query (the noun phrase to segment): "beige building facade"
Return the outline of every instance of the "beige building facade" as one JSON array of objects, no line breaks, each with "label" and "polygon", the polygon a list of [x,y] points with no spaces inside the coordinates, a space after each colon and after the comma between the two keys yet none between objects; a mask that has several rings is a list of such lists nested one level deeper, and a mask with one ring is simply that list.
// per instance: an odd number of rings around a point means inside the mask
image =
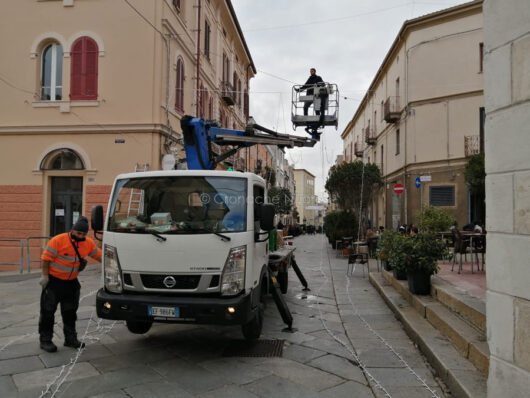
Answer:
[{"label": "beige building facade", "polygon": [[[384,185],[372,204],[368,204],[372,225],[397,228],[401,224],[417,223],[421,208],[430,205],[439,206],[448,210],[455,216],[460,226],[483,217],[484,204],[471,200],[464,178],[464,168],[470,155],[480,152],[483,142],[483,123],[484,119],[482,62],[483,38],[482,1],[478,0],[407,21],[400,30],[354,116],[342,134],[345,161],[361,160],[378,165],[384,177]],[[396,183],[404,186],[404,193],[394,193]],[[416,179],[422,179],[419,189],[416,185]]]},{"label": "beige building facade", "polygon": [[498,0],[484,0],[485,47],[486,139],[485,150],[486,158],[486,198],[488,206],[486,225],[488,230],[487,245],[487,332],[490,355],[488,385],[488,397],[529,397],[530,385],[530,275],[528,271],[528,248],[530,244],[530,138],[529,134],[530,116],[530,14],[527,0],[513,0],[508,7],[506,2]]},{"label": "beige building facade", "polygon": [[312,207],[316,205],[315,186],[315,176],[305,169],[295,169],[293,170],[295,185],[295,189],[296,193],[295,198],[295,203],[298,213],[298,218],[297,222],[300,224],[313,225],[318,221],[318,213],[316,210],[308,209],[308,207]]},{"label": "beige building facade", "polygon": [[[249,82],[256,70],[230,0],[171,1],[167,0],[140,1],[68,0],[16,1],[0,0],[0,45],[3,54],[0,60],[0,166],[3,170],[0,182],[0,238],[25,238],[29,236],[49,236],[68,230],[79,215],[88,215],[93,204],[106,204],[113,179],[119,173],[146,169],[161,170],[163,158],[183,162],[185,155],[182,149],[180,120],[185,114],[218,120],[224,127],[243,129],[248,117],[248,98]],[[242,160],[230,159],[236,168],[251,169],[250,150],[241,151]]]}]

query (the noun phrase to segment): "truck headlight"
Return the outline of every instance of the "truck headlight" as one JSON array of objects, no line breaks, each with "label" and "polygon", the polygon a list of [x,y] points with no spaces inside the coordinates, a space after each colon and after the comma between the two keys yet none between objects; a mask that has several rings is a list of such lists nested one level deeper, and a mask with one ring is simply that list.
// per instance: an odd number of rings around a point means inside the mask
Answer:
[{"label": "truck headlight", "polygon": [[114,293],[120,293],[123,291],[123,287],[120,267],[116,248],[112,246],[105,245],[104,250],[103,268],[104,272],[104,285],[107,290]]},{"label": "truck headlight", "polygon": [[231,248],[224,266],[221,279],[221,295],[235,295],[244,290],[246,262],[246,246],[238,246],[240,247]]}]

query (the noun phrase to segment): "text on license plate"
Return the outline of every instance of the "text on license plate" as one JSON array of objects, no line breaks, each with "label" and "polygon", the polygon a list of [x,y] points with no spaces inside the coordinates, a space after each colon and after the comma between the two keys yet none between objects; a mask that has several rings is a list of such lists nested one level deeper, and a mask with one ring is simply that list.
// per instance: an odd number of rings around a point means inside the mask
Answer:
[{"label": "text on license plate", "polygon": [[154,316],[171,317],[176,318],[180,317],[180,312],[178,307],[158,307],[148,306],[148,312],[150,316]]}]

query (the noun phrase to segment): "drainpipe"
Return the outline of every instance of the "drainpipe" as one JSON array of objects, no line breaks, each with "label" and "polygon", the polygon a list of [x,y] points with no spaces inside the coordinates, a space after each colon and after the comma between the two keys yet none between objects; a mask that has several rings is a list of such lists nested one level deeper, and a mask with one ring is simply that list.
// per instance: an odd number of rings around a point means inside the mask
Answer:
[{"label": "drainpipe", "polygon": [[201,0],[198,0],[198,10],[197,43],[197,48],[196,71],[197,78],[196,85],[196,93],[197,91],[196,100],[196,117],[199,117],[199,110],[200,88],[200,43],[201,21]]}]

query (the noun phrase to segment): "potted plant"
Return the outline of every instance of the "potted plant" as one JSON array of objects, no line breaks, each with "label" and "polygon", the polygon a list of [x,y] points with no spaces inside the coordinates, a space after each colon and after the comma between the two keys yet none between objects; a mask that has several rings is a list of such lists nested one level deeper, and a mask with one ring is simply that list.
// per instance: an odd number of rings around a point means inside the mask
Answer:
[{"label": "potted plant", "polygon": [[443,240],[437,239],[435,235],[426,233],[427,234],[419,234],[409,238],[410,244],[408,249],[409,251],[405,267],[409,289],[414,294],[420,294],[425,295],[430,294],[430,289],[431,285],[430,276],[438,271],[437,261],[447,254],[447,248]]},{"label": "potted plant", "polygon": [[383,268],[387,271],[391,271],[392,269],[389,261],[389,257],[392,245],[392,240],[394,232],[389,230],[385,230],[380,237],[379,246],[379,252],[378,257],[381,262]]},{"label": "potted plant", "polygon": [[411,254],[412,244],[412,240],[410,236],[397,232],[392,232],[392,235],[388,260],[392,269],[395,278],[399,280],[406,280],[407,278],[406,268]]}]

